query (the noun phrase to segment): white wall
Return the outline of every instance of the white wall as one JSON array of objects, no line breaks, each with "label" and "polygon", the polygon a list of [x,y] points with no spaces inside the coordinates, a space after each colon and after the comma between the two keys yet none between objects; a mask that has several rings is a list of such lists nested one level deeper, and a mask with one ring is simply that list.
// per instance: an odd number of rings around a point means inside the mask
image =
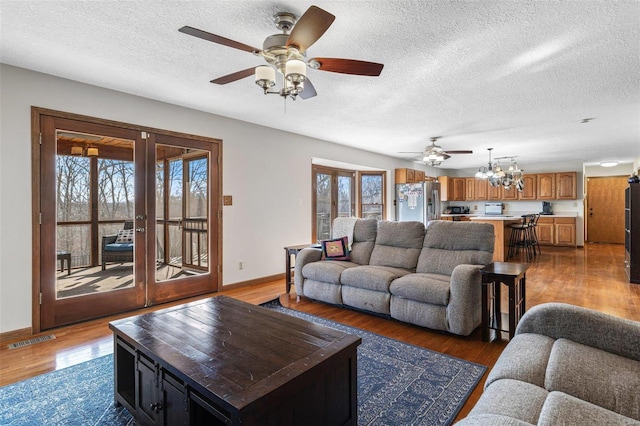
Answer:
[{"label": "white wall", "polygon": [[[151,100],[1,64],[0,66],[0,333],[31,326],[32,275],[31,234],[31,106],[35,106],[145,126],[223,139],[223,195],[233,195],[233,206],[223,207],[223,284],[230,284],[282,273],[284,268],[284,246],[309,242],[311,234],[311,157],[361,165],[387,171],[389,186],[393,181],[393,169],[403,167],[416,168],[414,163],[358,150],[327,142]],[[393,191],[388,191],[389,214],[392,210]],[[238,261],[243,261],[243,270],[238,269]]]}]

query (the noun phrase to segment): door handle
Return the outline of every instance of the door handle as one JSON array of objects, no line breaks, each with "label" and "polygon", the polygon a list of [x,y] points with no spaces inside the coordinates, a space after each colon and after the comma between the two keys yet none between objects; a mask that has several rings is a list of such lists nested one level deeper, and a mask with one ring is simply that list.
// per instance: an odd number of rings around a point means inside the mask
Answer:
[{"label": "door handle", "polygon": [[146,231],[146,228],[136,228],[136,232],[143,233]]}]

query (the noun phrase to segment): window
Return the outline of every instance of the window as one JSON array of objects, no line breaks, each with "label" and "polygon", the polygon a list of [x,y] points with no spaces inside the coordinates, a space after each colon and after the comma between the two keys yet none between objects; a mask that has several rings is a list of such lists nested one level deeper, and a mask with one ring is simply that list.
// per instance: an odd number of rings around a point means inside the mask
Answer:
[{"label": "window", "polygon": [[374,218],[378,220],[382,220],[386,218],[386,214],[384,202],[385,198],[385,172],[360,172],[360,201],[359,216],[363,218]]},{"label": "window", "polygon": [[[312,169],[312,203],[313,207],[312,218],[312,242],[331,238],[331,225],[334,218],[357,216],[365,218],[374,218],[381,220],[385,218],[385,171],[363,172],[358,172],[351,170],[338,169],[314,165]],[[356,192],[356,181],[360,189]]]}]

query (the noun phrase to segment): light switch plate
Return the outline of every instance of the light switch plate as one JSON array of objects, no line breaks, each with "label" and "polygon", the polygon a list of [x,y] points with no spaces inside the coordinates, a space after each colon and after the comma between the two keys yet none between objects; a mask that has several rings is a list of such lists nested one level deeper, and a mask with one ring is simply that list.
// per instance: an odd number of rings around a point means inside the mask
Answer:
[{"label": "light switch plate", "polygon": [[231,195],[224,195],[223,198],[223,205],[226,206],[231,206],[233,203],[233,199]]}]

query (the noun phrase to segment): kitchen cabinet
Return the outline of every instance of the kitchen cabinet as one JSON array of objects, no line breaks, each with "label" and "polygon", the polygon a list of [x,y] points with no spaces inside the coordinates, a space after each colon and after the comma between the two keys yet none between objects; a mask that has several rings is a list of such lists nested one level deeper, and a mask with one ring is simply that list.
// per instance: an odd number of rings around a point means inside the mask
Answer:
[{"label": "kitchen cabinet", "polygon": [[438,179],[441,185],[441,201],[465,201],[466,192],[465,191],[465,184],[466,178],[454,177],[443,176]]},{"label": "kitchen cabinet", "polygon": [[539,200],[551,200],[555,199],[555,193],[556,179],[554,173],[547,173],[543,174],[536,174],[537,198]]},{"label": "kitchen cabinet", "polygon": [[490,200],[494,200],[499,201],[503,199],[503,190],[502,186],[494,187],[487,183],[487,189],[488,187],[487,195],[488,193],[487,199]]},{"label": "kitchen cabinet", "polygon": [[414,183],[419,183],[425,181],[425,172],[423,171],[404,168],[399,169],[395,169],[395,184]]},{"label": "kitchen cabinet", "polygon": [[509,200],[513,201],[514,200],[518,200],[518,192],[514,185],[512,185],[511,189],[506,190],[503,186],[502,191],[502,199],[505,200]]},{"label": "kitchen cabinet", "polygon": [[554,245],[554,229],[553,218],[544,217],[540,217],[537,224],[536,231],[537,237],[539,244],[544,245]]},{"label": "kitchen cabinet", "polygon": [[465,178],[465,194],[466,192],[465,200],[470,201],[475,200],[475,183],[476,179],[474,178]]},{"label": "kitchen cabinet", "polygon": [[556,199],[577,199],[577,172],[563,172],[561,173],[556,173],[555,175]]},{"label": "kitchen cabinet", "polygon": [[537,223],[536,232],[539,244],[543,245],[566,246],[576,246],[576,219],[573,217],[560,217],[558,218],[541,216]]},{"label": "kitchen cabinet", "polygon": [[537,190],[536,192],[537,184],[537,175],[533,174],[523,175],[524,187],[523,192],[518,192],[518,200],[537,200]]},{"label": "kitchen cabinet", "polygon": [[475,188],[474,192],[475,200],[487,200],[488,198],[488,181],[485,179],[475,179]]}]

